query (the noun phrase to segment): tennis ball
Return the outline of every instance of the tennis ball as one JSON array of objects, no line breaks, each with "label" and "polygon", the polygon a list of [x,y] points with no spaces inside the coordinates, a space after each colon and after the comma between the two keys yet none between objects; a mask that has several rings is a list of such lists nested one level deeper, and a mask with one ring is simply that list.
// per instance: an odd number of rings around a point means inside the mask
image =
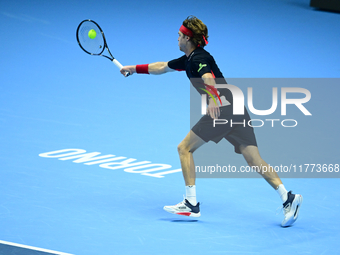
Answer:
[{"label": "tennis ball", "polygon": [[96,31],[93,29],[91,29],[88,33],[89,38],[94,39],[96,36]]}]

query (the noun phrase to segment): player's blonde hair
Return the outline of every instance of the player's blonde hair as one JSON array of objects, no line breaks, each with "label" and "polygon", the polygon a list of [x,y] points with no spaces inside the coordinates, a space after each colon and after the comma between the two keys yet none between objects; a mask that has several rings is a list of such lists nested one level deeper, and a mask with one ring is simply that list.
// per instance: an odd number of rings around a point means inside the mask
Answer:
[{"label": "player's blonde hair", "polygon": [[207,45],[206,44],[205,39],[207,42],[208,36],[208,31],[207,27],[201,20],[196,17],[191,15],[192,16],[188,16],[183,22],[183,26],[184,26],[189,29],[193,32],[193,36],[191,39],[193,43],[197,46],[199,45],[203,47]]}]

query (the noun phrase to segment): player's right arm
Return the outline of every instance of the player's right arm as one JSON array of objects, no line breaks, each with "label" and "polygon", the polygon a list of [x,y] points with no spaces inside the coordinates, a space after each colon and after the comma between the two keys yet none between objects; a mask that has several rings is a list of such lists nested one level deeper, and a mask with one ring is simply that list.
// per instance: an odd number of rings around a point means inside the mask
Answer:
[{"label": "player's right arm", "polygon": [[124,76],[126,72],[130,72],[130,74],[136,73],[153,74],[161,74],[174,71],[176,70],[179,71],[184,71],[185,69],[186,56],[184,55],[178,59],[174,59],[168,62],[156,62],[149,64],[140,65],[128,66],[124,66],[120,71]]},{"label": "player's right arm", "polygon": [[159,74],[163,74],[167,72],[175,71],[168,66],[168,62],[154,62],[154,63],[143,65],[124,66],[120,71],[124,76],[125,72],[130,72],[130,74],[137,73],[145,73],[157,75]]}]

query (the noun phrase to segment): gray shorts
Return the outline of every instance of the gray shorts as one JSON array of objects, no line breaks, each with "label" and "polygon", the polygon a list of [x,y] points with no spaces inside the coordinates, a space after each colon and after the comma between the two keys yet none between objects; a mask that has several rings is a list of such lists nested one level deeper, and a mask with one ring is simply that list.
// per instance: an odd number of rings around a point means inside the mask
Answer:
[{"label": "gray shorts", "polygon": [[213,124],[213,120],[209,115],[204,115],[195,125],[191,130],[198,136],[206,142],[211,141],[217,143],[224,138],[230,142],[235,148],[235,152],[240,154],[240,145],[252,145],[257,146],[257,144],[253,128],[247,124],[250,119],[250,117],[245,107],[244,115],[233,115],[233,108],[230,104],[229,106],[220,107],[220,115],[219,119],[229,121],[225,124],[217,124],[217,121],[214,128]]}]

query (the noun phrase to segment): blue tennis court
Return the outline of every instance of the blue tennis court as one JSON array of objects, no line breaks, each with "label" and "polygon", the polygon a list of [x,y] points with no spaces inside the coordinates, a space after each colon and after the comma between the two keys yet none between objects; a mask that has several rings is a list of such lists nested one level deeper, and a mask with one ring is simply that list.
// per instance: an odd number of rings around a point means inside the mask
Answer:
[{"label": "blue tennis court", "polygon": [[[131,1],[127,3],[115,1],[41,1],[5,0],[0,3],[1,40],[0,135],[0,255],[18,254],[22,255],[69,254],[79,255],[150,254],[339,254],[340,180],[334,170],[339,163],[339,128],[340,35],[339,30],[340,14],[311,8],[308,0],[174,1]],[[183,20],[190,15],[195,15],[208,25],[209,31],[209,44],[206,48],[215,58],[227,81],[236,82],[240,79],[281,79],[283,88],[295,86],[286,83],[292,79],[310,79],[314,81],[302,86],[311,92],[311,99],[305,105],[313,116],[303,116],[298,109],[288,108],[289,115],[284,119],[298,119],[299,125],[293,128],[263,126],[255,130],[261,154],[265,160],[274,165],[303,167],[315,165],[326,166],[326,173],[332,165],[333,175],[282,178],[286,188],[303,195],[304,200],[298,221],[291,227],[283,229],[280,225],[284,215],[276,209],[283,206],[276,192],[261,178],[197,178],[197,195],[203,215],[199,218],[183,217],[165,212],[162,206],[175,204],[181,201],[185,192],[177,146],[190,130],[190,83],[183,71],[157,76],[135,74],[125,79],[113,64],[101,57],[89,56],[82,51],[76,42],[76,28],[83,19],[93,19],[101,25],[112,53],[124,65],[144,64],[159,61],[168,61],[181,56],[177,43],[178,30]],[[233,147],[225,141],[217,145],[209,143],[197,152],[197,157],[204,157],[206,151],[224,153],[226,163],[240,167],[245,164],[243,157],[234,153]],[[267,87],[254,86],[254,100],[270,95]],[[269,118],[282,119],[280,112],[276,112]],[[264,109],[269,105],[260,103],[255,106]]]}]

